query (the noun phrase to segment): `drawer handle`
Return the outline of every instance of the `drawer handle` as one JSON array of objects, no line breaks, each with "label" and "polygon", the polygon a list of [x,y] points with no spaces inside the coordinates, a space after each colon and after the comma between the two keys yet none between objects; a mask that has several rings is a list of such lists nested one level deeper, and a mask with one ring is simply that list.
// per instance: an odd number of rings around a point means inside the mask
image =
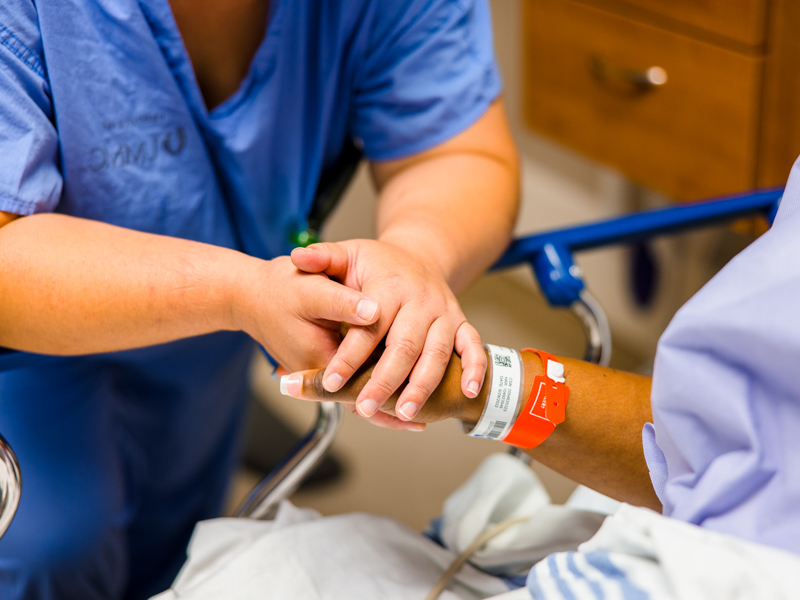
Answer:
[{"label": "drawer handle", "polygon": [[654,90],[666,84],[668,79],[667,71],[659,66],[654,66],[644,69],[633,69],[614,65],[597,55],[591,55],[589,61],[589,70],[598,81],[612,89],[630,94],[638,94]]}]

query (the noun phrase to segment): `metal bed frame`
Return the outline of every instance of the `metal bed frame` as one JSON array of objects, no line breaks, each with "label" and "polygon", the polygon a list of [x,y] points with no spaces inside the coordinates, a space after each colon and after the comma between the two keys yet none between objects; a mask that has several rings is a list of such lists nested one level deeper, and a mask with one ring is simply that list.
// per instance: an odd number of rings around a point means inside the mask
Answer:
[{"label": "metal bed frame", "polygon": [[[573,253],[613,245],[631,243],[659,236],[726,222],[746,216],[763,215],[770,224],[775,215],[783,192],[781,188],[765,190],[713,200],[646,211],[580,226],[544,232],[515,240],[491,270],[498,270],[524,264],[530,265],[544,295],[552,306],[569,308],[581,321],[587,342],[584,360],[607,366],[610,359],[611,339],[609,327],[603,310],[586,288],[579,269],[573,260]],[[273,518],[280,502],[292,494],[323,457],[333,441],[342,423],[343,409],[338,403],[324,402],[319,404],[317,420],[313,427],[277,467],[256,486],[236,512],[236,517],[267,519]],[[22,480],[18,461],[9,443],[0,434],[0,538],[13,520],[21,496]],[[0,349],[0,370],[29,364],[31,360],[40,360],[48,358]],[[340,195],[342,188],[340,179],[335,182]],[[309,239],[314,239],[318,231],[310,231]],[[513,452],[524,459],[528,456]]]}]

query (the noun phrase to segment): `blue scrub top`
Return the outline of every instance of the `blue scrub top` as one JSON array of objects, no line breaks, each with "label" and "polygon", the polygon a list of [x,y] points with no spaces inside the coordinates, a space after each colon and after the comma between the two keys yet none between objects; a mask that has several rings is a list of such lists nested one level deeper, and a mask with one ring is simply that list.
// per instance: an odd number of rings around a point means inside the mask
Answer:
[{"label": "blue scrub top", "polygon": [[[484,0],[273,0],[267,33],[239,90],[223,104],[207,112],[167,0],[66,0],[55,2],[4,0],[0,5],[0,210],[26,215],[54,211],[135,229],[234,248],[265,259],[289,252],[291,235],[304,228],[321,172],[333,163],[349,138],[359,140],[368,159],[387,160],[414,154],[445,141],[473,124],[499,95],[501,83],[493,55],[489,11]],[[219,512],[236,454],[235,437],[241,426],[252,342],[244,334],[220,333],[151,348],[94,357],[56,358],[0,373],[0,430],[19,454],[25,486],[17,516],[0,544],[0,597],[147,597],[168,585],[184,558],[184,548],[195,522]]]},{"label": "blue scrub top", "polygon": [[349,137],[361,140],[367,158],[384,161],[417,153],[448,139],[474,123],[500,93],[500,79],[493,55],[489,11],[483,0],[367,0],[332,2],[325,0],[273,0],[268,31],[238,92],[209,113],[206,109],[167,0],[77,0],[33,5],[30,0],[11,0],[0,7],[0,187],[0,210],[23,214],[56,211],[149,232],[187,238],[239,249],[267,259],[291,251],[290,235],[304,227],[321,171],[333,162]]}]

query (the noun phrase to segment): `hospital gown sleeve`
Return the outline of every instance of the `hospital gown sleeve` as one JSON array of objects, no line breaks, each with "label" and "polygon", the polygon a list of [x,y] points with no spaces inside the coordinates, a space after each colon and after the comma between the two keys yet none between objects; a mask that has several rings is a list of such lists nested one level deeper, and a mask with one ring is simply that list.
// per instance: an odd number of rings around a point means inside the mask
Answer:
[{"label": "hospital gown sleeve", "polygon": [[366,157],[375,160],[397,159],[420,152],[443,142],[468,128],[482,115],[501,92],[501,81],[493,50],[490,12],[485,0],[379,0],[374,3],[368,49],[355,90],[353,122],[353,133],[363,144]]},{"label": "hospital gown sleeve", "polygon": [[[800,553],[800,215],[791,201],[780,209],[773,228],[737,256],[679,311],[659,342],[654,371],[652,402],[656,448],[648,447],[646,454],[652,474],[666,476],[660,491],[666,515],[724,533]],[[797,197],[800,175],[796,165],[787,189],[786,199]]]},{"label": "hospital gown sleeve", "polygon": [[0,5],[0,210],[23,215],[52,211],[58,203],[62,188],[62,178],[58,166],[58,138],[54,122],[54,114],[46,72],[36,12],[33,3],[28,0],[4,0]]}]

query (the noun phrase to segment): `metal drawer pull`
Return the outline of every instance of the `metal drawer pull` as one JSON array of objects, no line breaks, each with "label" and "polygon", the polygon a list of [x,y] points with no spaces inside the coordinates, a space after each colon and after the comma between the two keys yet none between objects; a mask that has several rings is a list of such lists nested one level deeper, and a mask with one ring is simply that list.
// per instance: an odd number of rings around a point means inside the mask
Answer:
[{"label": "metal drawer pull", "polygon": [[632,69],[614,65],[597,55],[592,55],[589,59],[589,70],[597,80],[613,89],[631,94],[637,94],[653,90],[666,84],[668,80],[668,76],[666,70],[659,66],[654,66],[644,69]]}]

